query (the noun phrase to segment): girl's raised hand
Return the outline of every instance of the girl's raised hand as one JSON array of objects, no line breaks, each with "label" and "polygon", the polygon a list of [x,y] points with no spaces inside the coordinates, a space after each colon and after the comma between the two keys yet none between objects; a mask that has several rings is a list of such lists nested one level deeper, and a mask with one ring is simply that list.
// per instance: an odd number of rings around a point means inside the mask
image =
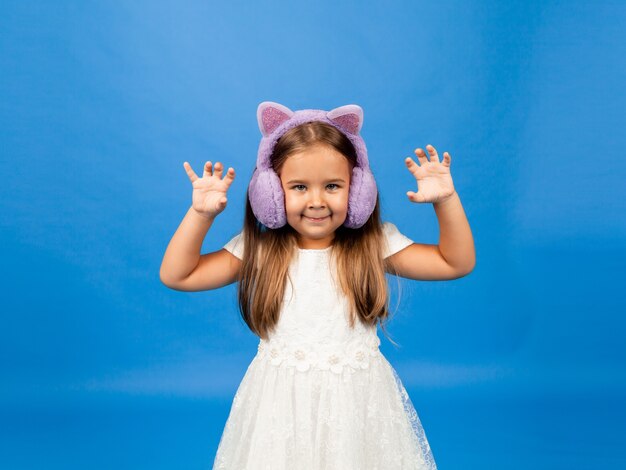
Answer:
[{"label": "girl's raised hand", "polygon": [[407,196],[413,202],[421,203],[440,202],[453,195],[455,191],[450,171],[451,158],[449,152],[444,152],[444,160],[440,163],[438,155],[435,149],[432,145],[426,145],[430,159],[428,159],[425,152],[420,148],[414,151],[420,163],[419,165],[410,157],[406,157],[405,162],[408,169],[417,180],[418,192],[408,191]]},{"label": "girl's raised hand", "polygon": [[223,172],[223,165],[217,161],[213,170],[211,161],[206,161],[204,168],[203,177],[200,179],[192,169],[188,162],[184,162],[184,167],[192,183],[193,190],[192,197],[192,207],[202,216],[208,218],[213,218],[223,211],[226,207],[227,201],[226,193],[232,182],[234,180],[235,172],[233,168],[229,167],[226,174],[222,180]]}]

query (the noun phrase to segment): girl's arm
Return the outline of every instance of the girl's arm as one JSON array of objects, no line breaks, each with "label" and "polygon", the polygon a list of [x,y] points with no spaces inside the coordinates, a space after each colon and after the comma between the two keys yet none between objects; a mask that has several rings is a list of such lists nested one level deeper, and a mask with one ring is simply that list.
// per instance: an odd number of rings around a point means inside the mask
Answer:
[{"label": "girl's arm", "polygon": [[215,218],[210,218],[200,215],[191,206],[169,243],[163,258],[160,270],[160,277],[163,283],[167,285],[177,282],[187,277],[197,265],[200,257],[200,252],[203,241]]},{"label": "girl's arm", "polygon": [[391,268],[389,272],[404,277],[417,280],[442,280],[455,279],[469,274],[475,266],[475,250],[471,230],[459,197],[454,188],[449,170],[451,159],[449,153],[445,152],[443,163],[439,162],[436,150],[430,144],[427,148],[430,156],[430,161],[422,149],[416,149],[416,154],[420,163],[419,167],[409,156],[406,160],[407,167],[416,178],[419,188],[418,192],[408,191],[407,195],[411,201],[417,203],[432,202],[439,222],[440,240],[438,245],[415,243],[388,258]]},{"label": "girl's arm", "polygon": [[433,206],[438,219],[440,236],[439,239],[439,250],[442,256],[449,265],[465,275],[472,271],[475,265],[475,250],[473,238],[469,224],[459,197],[456,191],[451,196],[440,202],[435,202]]},{"label": "girl's arm", "polygon": [[211,173],[211,163],[207,162],[203,178],[199,179],[185,161],[185,167],[194,186],[193,203],[168,245],[160,269],[160,279],[167,286],[177,290],[194,291],[214,289],[234,282],[241,263],[238,259],[224,249],[203,255],[200,254],[202,243],[216,216],[224,210],[227,201],[226,192],[235,175],[232,167],[222,181],[222,169],[219,161],[215,166],[215,177]]}]

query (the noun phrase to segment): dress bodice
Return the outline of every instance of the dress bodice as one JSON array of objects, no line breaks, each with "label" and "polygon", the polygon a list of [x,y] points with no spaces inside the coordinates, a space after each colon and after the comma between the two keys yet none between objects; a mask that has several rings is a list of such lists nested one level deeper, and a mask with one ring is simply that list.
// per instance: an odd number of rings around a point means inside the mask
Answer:
[{"label": "dress bodice", "polygon": [[[267,340],[259,339],[258,356],[271,361],[275,365],[303,371],[313,368],[328,370],[339,373],[346,369],[355,370],[368,368],[370,359],[378,355],[380,342],[376,326],[364,325],[357,316],[351,328],[349,321],[349,302],[341,290],[335,269],[330,257],[332,246],[324,249],[299,249],[291,262],[279,319],[274,330],[270,332]],[[412,244],[412,240],[400,233],[394,224],[385,221],[383,225],[384,241],[384,257],[390,256]],[[241,232],[223,247],[239,258],[243,257],[243,238]]]},{"label": "dress bodice", "polygon": [[276,328],[270,334],[267,340],[260,339],[259,352],[261,356],[270,358],[275,365],[284,364],[302,370],[313,368],[329,369],[340,373],[346,366],[355,369],[368,367],[369,358],[378,354],[380,341],[377,335],[376,326],[366,326],[357,317],[352,328],[349,322],[349,302],[341,291],[335,271],[330,262],[330,248],[319,250],[300,249],[291,264],[280,315]]}]

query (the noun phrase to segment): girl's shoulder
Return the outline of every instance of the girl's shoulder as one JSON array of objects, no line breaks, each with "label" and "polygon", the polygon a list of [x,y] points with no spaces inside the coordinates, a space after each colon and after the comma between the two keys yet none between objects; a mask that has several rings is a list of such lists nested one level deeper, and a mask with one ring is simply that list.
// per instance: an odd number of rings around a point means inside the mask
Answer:
[{"label": "girl's shoulder", "polygon": [[235,256],[241,260],[243,259],[244,245],[243,232],[239,232],[238,234],[231,238],[229,242],[228,242],[222,247]]},{"label": "girl's shoulder", "polygon": [[383,223],[383,233],[385,241],[383,249],[383,258],[386,258],[413,244],[413,240],[400,232],[396,225],[387,221]]}]

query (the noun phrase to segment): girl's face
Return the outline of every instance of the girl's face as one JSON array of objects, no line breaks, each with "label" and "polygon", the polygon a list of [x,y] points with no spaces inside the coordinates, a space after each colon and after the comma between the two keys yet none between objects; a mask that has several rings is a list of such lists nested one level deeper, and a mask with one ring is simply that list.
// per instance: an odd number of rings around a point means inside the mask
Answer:
[{"label": "girl's face", "polygon": [[318,144],[303,151],[292,154],[286,160],[280,170],[280,177],[284,193],[287,222],[299,234],[298,243],[300,248],[311,249],[322,249],[331,245],[335,230],[343,224],[347,216],[348,198],[351,170],[348,159],[329,145]]}]

